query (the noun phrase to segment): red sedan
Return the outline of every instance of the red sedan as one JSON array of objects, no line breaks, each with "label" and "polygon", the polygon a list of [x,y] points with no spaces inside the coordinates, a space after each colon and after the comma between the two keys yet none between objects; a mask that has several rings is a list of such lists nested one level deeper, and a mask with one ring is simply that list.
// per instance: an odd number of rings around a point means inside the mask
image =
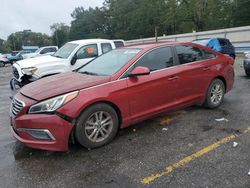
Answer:
[{"label": "red sedan", "polygon": [[105,54],[86,65],[75,71],[49,77],[39,80],[24,87],[17,93],[12,102],[10,114],[12,132],[18,140],[30,147],[47,150],[64,151],[68,149],[68,141],[75,138],[83,147],[94,148],[102,146],[110,142],[115,136],[118,130],[168,111],[172,111],[193,105],[203,105],[209,108],[215,108],[221,105],[225,93],[232,89],[234,80],[233,59],[210,49],[193,43],[158,43],[133,46],[117,49]]}]

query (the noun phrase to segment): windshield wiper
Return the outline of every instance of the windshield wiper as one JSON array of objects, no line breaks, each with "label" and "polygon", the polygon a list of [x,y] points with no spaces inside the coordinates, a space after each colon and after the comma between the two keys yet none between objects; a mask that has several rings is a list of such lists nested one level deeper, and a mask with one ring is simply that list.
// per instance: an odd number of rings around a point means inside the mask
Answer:
[{"label": "windshield wiper", "polygon": [[84,72],[80,72],[80,73],[88,75],[99,75],[99,74],[91,72],[85,71]]}]

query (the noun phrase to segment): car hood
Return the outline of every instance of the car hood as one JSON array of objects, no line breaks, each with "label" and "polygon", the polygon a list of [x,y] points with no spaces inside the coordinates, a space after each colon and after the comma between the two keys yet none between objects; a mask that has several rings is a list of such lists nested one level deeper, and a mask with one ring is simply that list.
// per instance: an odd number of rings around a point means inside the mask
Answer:
[{"label": "car hood", "polygon": [[39,53],[30,53],[28,54],[21,55],[24,57],[22,58],[29,58],[37,56]]},{"label": "car hood", "polygon": [[109,82],[111,78],[110,76],[100,76],[88,75],[72,72],[66,72],[68,73],[64,73],[44,78],[31,83],[21,88],[20,92],[25,96],[33,99],[39,101],[56,96],[70,92],[78,90],[87,88],[101,84]]},{"label": "car hood", "polygon": [[39,66],[39,64],[48,63],[59,61],[65,60],[60,58],[59,58],[48,55],[45,56],[42,56],[26,59],[19,61],[16,63],[22,68],[27,68],[32,67]]}]

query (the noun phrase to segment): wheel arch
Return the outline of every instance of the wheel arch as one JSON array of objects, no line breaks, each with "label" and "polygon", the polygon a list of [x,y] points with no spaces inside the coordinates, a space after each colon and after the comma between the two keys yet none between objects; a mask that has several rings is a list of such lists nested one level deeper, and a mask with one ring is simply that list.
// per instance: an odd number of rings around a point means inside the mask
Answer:
[{"label": "wheel arch", "polygon": [[214,78],[211,82],[215,79],[217,79],[221,80],[224,84],[225,88],[225,93],[227,90],[227,83],[226,79],[222,76],[218,76]]},{"label": "wheel arch", "polygon": [[70,135],[69,140],[70,141],[73,143],[75,143],[76,139],[75,138],[75,130],[76,124],[79,118],[84,112],[86,109],[96,104],[98,104],[103,103],[108,105],[112,107],[116,112],[118,117],[118,121],[119,127],[120,128],[122,124],[122,116],[120,108],[114,103],[110,101],[104,100],[99,100],[101,101],[96,101],[87,105],[83,110],[82,109],[78,116],[75,120],[74,126],[71,131]]}]

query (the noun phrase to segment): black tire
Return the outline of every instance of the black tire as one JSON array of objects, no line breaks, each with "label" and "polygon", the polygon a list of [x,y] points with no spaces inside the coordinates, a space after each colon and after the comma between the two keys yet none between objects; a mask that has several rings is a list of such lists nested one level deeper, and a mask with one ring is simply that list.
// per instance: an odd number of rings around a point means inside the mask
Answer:
[{"label": "black tire", "polygon": [[[222,104],[224,98],[225,90],[225,85],[222,80],[218,79],[214,79],[211,83],[207,91],[205,103],[204,102],[205,107],[212,109],[217,108]],[[219,86],[220,90],[219,88],[218,92],[215,91],[216,86]],[[213,93],[217,92],[216,93],[216,94]],[[212,98],[213,96],[213,100]]]},{"label": "black tire", "polygon": [[[100,147],[112,141],[116,135],[118,130],[119,124],[118,117],[116,112],[110,105],[103,103],[99,103],[91,106],[84,111],[80,116],[77,122],[75,129],[75,136],[77,141],[83,146],[87,148],[95,148]],[[107,119],[111,119],[108,122],[112,122],[108,126],[106,125],[105,128],[106,131],[104,131],[103,127],[105,123],[107,125],[107,121],[104,123],[100,123]],[[105,117],[107,118],[102,121],[101,122],[100,115],[101,117]],[[97,135],[97,140],[93,141],[95,137],[96,133]],[[101,133],[101,132],[106,134],[106,137],[102,134]],[[91,137],[92,134],[94,134],[94,138]],[[104,138],[99,138],[98,136],[102,137]],[[98,118],[95,117],[98,116]],[[102,116],[101,114],[102,111]]]},{"label": "black tire", "polygon": [[245,69],[246,76],[250,77],[250,71],[246,71]]},{"label": "black tire", "polygon": [[1,61],[0,62],[0,67],[4,67],[5,65],[5,63]]}]

